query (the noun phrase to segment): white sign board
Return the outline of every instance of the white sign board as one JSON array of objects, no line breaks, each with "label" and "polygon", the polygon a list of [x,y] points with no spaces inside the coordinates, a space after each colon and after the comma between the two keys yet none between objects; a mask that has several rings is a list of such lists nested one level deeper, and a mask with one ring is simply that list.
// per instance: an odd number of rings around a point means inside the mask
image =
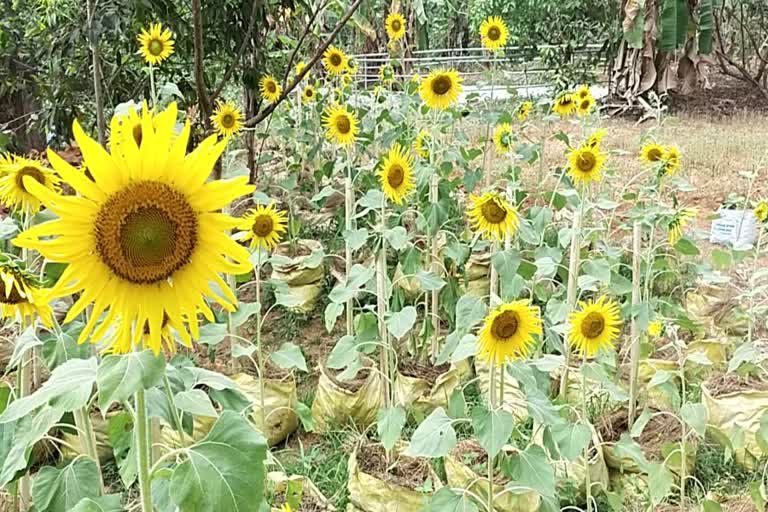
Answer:
[{"label": "white sign board", "polygon": [[751,248],[754,244],[757,237],[757,220],[752,210],[718,209],[719,218],[714,220],[711,225],[710,236],[710,242],[723,245],[730,245],[739,249],[744,249]]}]

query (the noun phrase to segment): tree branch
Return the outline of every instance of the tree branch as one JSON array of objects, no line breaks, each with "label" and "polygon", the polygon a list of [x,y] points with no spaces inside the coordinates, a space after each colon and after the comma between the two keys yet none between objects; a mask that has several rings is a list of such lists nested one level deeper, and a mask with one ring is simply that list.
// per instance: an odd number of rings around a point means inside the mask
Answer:
[{"label": "tree branch", "polygon": [[286,87],[288,78],[297,54],[310,30],[319,13],[327,6],[329,0],[321,0],[317,8],[313,11],[309,20],[292,53],[288,62],[282,82],[282,88]]},{"label": "tree branch", "polygon": [[302,72],[297,75],[283,90],[279,98],[273,103],[250,119],[246,120],[245,126],[250,127],[254,126],[269,116],[279,104],[283,102],[302,80],[305,76],[320,59],[325,51],[335,39],[338,34],[361,4],[363,0],[355,0],[344,15],[339,21],[332,32],[318,49],[313,57]]},{"label": "tree branch", "polygon": [[239,48],[235,58],[231,61],[222,78],[219,84],[212,93],[209,99],[209,103],[212,105],[219,96],[234,71],[235,68],[242,58],[246,49],[248,41],[250,38],[254,29],[259,6],[261,5],[260,0],[253,0],[249,23],[244,37]]},{"label": "tree branch", "polygon": [[201,0],[192,0],[192,7],[194,31],[194,76],[198,101],[201,111],[201,116],[206,130],[210,129],[211,102],[210,103],[205,82],[204,69],[203,28]]}]

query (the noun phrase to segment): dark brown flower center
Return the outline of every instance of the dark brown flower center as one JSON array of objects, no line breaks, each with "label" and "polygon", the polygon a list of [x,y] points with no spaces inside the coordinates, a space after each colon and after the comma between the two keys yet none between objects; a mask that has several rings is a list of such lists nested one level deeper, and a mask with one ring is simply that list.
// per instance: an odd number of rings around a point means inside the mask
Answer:
[{"label": "dark brown flower center", "polygon": [[160,55],[163,51],[164,45],[162,41],[158,39],[154,39],[149,42],[148,48],[150,54],[156,57]]},{"label": "dark brown flower center", "polygon": [[591,102],[587,99],[586,99],[581,102],[581,108],[582,110],[586,110],[590,108],[591,106]]},{"label": "dark brown flower center", "polygon": [[390,167],[387,173],[387,179],[388,183],[391,187],[396,188],[400,186],[404,181],[405,174],[402,165],[396,164]]},{"label": "dark brown flower center", "polygon": [[496,317],[493,321],[491,328],[492,333],[496,338],[505,339],[511,338],[513,336],[517,333],[519,325],[519,317],[517,313],[513,311],[505,311]]},{"label": "dark brown flower center", "polygon": [[654,162],[661,160],[663,155],[661,150],[657,147],[653,147],[648,151],[647,156],[649,161]]},{"label": "dark brown flower center", "polygon": [[498,204],[496,199],[490,199],[481,206],[481,211],[483,216],[486,221],[492,224],[498,224],[505,220],[507,213],[506,209],[505,209]]},{"label": "dark brown flower center", "polygon": [[235,118],[233,114],[228,113],[224,115],[223,115],[221,119],[221,123],[223,127],[227,128],[231,128],[233,127],[235,123]]},{"label": "dark brown flower center", "polygon": [[99,210],[94,227],[97,251],[102,261],[119,277],[136,284],[154,284],[166,280],[189,262],[198,242],[198,221],[197,214],[184,196],[165,183],[149,181],[142,181],[130,185],[109,197]]},{"label": "dark brown flower center", "polygon": [[396,20],[393,20],[391,25],[392,29],[394,32],[398,32],[400,31],[402,26],[400,20],[398,19],[394,19]]},{"label": "dark brown flower center", "polygon": [[501,36],[501,32],[500,28],[496,26],[493,26],[489,28],[487,35],[488,39],[492,41],[497,41],[499,40]]},{"label": "dark brown flower center", "polygon": [[17,187],[23,191],[28,193],[24,185],[23,181],[24,177],[28,176],[33,178],[42,185],[45,185],[45,176],[43,172],[39,169],[35,167],[31,166],[26,166],[19,171],[16,176],[16,183]]},{"label": "dark brown flower center", "polygon": [[253,222],[252,228],[251,228],[254,234],[259,237],[265,237],[269,235],[273,232],[274,223],[272,217],[267,214],[261,214],[256,216]]},{"label": "dark brown flower center", "polygon": [[587,151],[580,154],[577,160],[577,166],[580,171],[586,173],[593,171],[596,165],[596,157],[591,151]]},{"label": "dark brown flower center", "polygon": [[336,117],[335,124],[337,130],[340,134],[344,135],[349,133],[351,129],[351,123],[349,117],[345,114],[341,114]]},{"label": "dark brown flower center", "polygon": [[277,90],[277,86],[275,82],[270,80],[271,81],[267,81],[266,88],[269,93],[274,94]]},{"label": "dark brown flower center", "polygon": [[20,294],[19,289],[20,283],[16,283],[16,277],[11,284],[10,290],[7,289],[5,283],[0,279],[0,303],[9,304],[19,304],[23,302],[27,302],[27,299]]},{"label": "dark brown flower center", "polygon": [[310,88],[306,88],[308,89],[305,89],[305,96],[307,97],[311,97],[314,95],[314,91]]},{"label": "dark brown flower center", "polygon": [[440,75],[432,81],[431,87],[433,92],[437,95],[443,95],[450,91],[452,87],[452,82],[450,77],[446,75]]},{"label": "dark brown flower center", "polygon": [[581,333],[585,338],[592,339],[599,337],[604,332],[605,326],[605,318],[600,312],[591,312],[584,319],[581,324]]},{"label": "dark brown flower center", "polygon": [[340,66],[342,63],[342,58],[340,54],[336,53],[332,53],[329,58],[329,60],[333,66]]}]

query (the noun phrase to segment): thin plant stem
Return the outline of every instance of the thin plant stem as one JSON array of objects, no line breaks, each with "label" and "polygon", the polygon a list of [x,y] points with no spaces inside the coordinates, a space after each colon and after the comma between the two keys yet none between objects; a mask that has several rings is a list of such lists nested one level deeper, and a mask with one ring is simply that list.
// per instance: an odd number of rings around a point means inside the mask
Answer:
[{"label": "thin plant stem", "polygon": [[155,108],[157,104],[157,99],[155,83],[154,76],[154,66],[151,64],[149,64],[150,88],[152,104],[152,107]]},{"label": "thin plant stem", "polygon": [[76,426],[78,430],[78,436],[81,448],[95,463],[98,470],[100,488],[103,492],[104,488],[103,477],[99,460],[95,432],[91,421],[89,412],[87,406],[83,408],[73,411]]},{"label": "thin plant stem", "polygon": [[[592,512],[592,503],[591,480],[589,460],[589,453],[590,443],[587,443],[584,449],[585,482],[587,506],[587,512]],[[582,402],[582,418],[585,424],[591,429],[587,413],[587,385],[586,374],[584,370],[586,365],[586,351],[582,351],[582,368],[581,372],[582,388],[581,392]]]},{"label": "thin plant stem", "polygon": [[149,471],[150,445],[149,447],[150,439],[148,428],[147,408],[146,404],[145,391],[141,386],[135,393],[136,410],[135,413],[135,425],[137,440],[137,452],[138,474],[141,508],[142,512],[153,512]]},{"label": "thin plant stem", "polygon": [[[432,321],[433,332],[432,334],[431,357],[433,363],[438,357],[439,344],[440,318],[439,313],[439,290],[435,289],[431,291]],[[437,276],[440,274],[438,238],[437,231],[432,239],[431,244],[431,272]],[[429,198],[432,205],[437,205],[438,201],[439,183],[440,176],[435,172],[431,177]]]},{"label": "thin plant stem", "polygon": [[380,251],[377,257],[377,267],[376,278],[377,288],[376,292],[377,298],[377,305],[379,336],[383,345],[380,351],[380,369],[385,376],[383,389],[384,399],[384,406],[389,407],[391,403],[391,388],[392,370],[390,367],[390,339],[386,327],[385,320],[385,316],[387,308],[387,297],[386,282],[387,272],[386,249],[386,241],[383,235],[386,228],[386,198],[383,198],[380,212],[381,240],[381,244]]},{"label": "thin plant stem", "polygon": [[[494,483],[493,479],[494,473],[494,467],[492,453],[487,453],[487,476],[489,483],[489,487],[487,507],[489,512],[494,512]],[[489,376],[489,406],[492,410],[496,408],[496,395],[495,391],[496,363],[495,359],[490,361]],[[493,429],[493,423],[491,420],[490,425],[490,437],[492,440],[494,436]]]},{"label": "thin plant stem", "polygon": [[[352,231],[353,227],[354,194],[353,187],[351,152],[347,148],[347,171],[348,175],[345,179],[345,229],[348,233]],[[346,334],[350,336],[354,335],[353,328],[353,299],[348,299],[345,304]],[[349,236],[345,241],[345,273],[347,282],[349,282],[352,266],[352,249],[349,240]]]},{"label": "thin plant stem", "polygon": [[[262,316],[261,307],[256,308],[256,347],[259,376],[259,385],[260,395],[259,399],[261,423],[264,430],[265,437],[267,433],[265,395],[265,365],[264,358],[261,335],[262,325]],[[256,266],[255,285],[255,289],[257,304],[261,305],[261,248],[257,248],[258,253]]]},{"label": "thin plant stem", "polygon": [[[491,175],[487,165],[488,161],[489,145],[491,137],[492,126],[490,121],[487,126],[486,134],[486,138],[483,157],[483,171],[485,175],[484,183],[486,188],[490,186],[491,182]],[[490,82],[490,99],[489,104],[494,102],[495,86],[495,74],[497,57],[497,53],[493,51],[493,58],[491,63]]]},{"label": "thin plant stem", "polygon": [[[636,411],[638,388],[638,381],[640,350],[640,341],[639,324],[637,318],[633,315],[631,323],[630,374],[630,383],[628,413],[628,425],[632,425],[634,421]],[[632,282],[632,306],[634,307],[641,302],[641,258],[642,226],[641,222],[635,221],[633,228]]]},{"label": "thin plant stem", "polygon": [[174,423],[174,425],[179,435],[180,445],[185,448],[186,445],[186,440],[181,419],[178,409],[175,404],[175,403],[170,382],[166,374],[164,374],[163,377],[164,390],[171,409]]}]

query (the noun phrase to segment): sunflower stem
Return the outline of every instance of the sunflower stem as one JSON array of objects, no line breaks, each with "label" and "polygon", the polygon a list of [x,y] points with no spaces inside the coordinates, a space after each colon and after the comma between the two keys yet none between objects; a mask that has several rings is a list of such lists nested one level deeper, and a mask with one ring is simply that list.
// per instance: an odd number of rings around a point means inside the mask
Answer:
[{"label": "sunflower stem", "polygon": [[[30,395],[30,386],[31,382],[30,375],[30,370],[31,360],[29,356],[29,350],[23,356],[21,360],[17,376],[17,387],[19,399]],[[18,489],[20,510],[27,510],[31,504],[31,481],[29,473],[27,472],[19,479]]]},{"label": "sunflower stem", "polygon": [[494,255],[500,251],[500,244],[496,239],[492,243],[491,253],[490,268],[489,297],[489,305],[492,309],[499,301],[499,277],[498,272],[493,264],[492,260]]},{"label": "sunflower stem", "polygon": [[[351,176],[347,176],[344,183],[345,195],[345,231],[349,234],[352,230],[352,217],[354,206],[354,196]],[[354,335],[353,328],[353,299],[348,299],[345,304],[346,330],[346,334],[350,336]],[[352,266],[352,248],[348,236],[345,242],[345,275],[347,282],[349,282]],[[347,153],[349,163],[349,150]]]},{"label": "sunflower stem", "polygon": [[[489,187],[491,183],[491,173],[488,168],[488,160],[489,144],[491,139],[492,127],[490,121],[487,125],[486,134],[486,138],[483,156],[483,169],[485,180],[484,179],[485,188]],[[497,56],[497,52],[493,51],[493,58],[491,63],[490,78],[490,98],[489,103],[494,102],[495,86],[495,75]]]},{"label": "sunflower stem", "polygon": [[179,435],[179,439],[181,447],[186,447],[186,440],[180,415],[174,399],[170,382],[166,373],[163,377],[164,390],[171,409],[174,425]]},{"label": "sunflower stem", "polygon": [[[574,214],[572,229],[571,240],[567,294],[567,305],[570,312],[575,310],[577,295],[577,286],[578,270],[580,262],[580,252],[582,219],[584,208],[585,197],[582,193],[581,200],[580,210]],[[571,347],[567,336],[563,338],[565,361],[565,366],[561,378],[559,389],[559,394],[562,398],[566,396],[571,360]]]},{"label": "sunflower stem", "polygon": [[[431,356],[433,364],[438,357],[439,345],[440,318],[439,315],[439,290],[436,289],[431,291],[432,321],[432,325],[433,331],[432,335]],[[431,272],[436,276],[440,276],[439,253],[437,230],[434,237],[432,237],[431,246]],[[431,175],[429,199],[432,205],[437,205],[439,197],[439,175],[435,173]]]},{"label": "sunflower stem", "polygon": [[83,408],[73,411],[73,415],[78,432],[78,436],[80,443],[81,450],[94,461],[98,469],[100,489],[103,494],[104,488],[103,478],[98,455],[96,438],[94,429],[91,421],[89,412],[87,408]]},{"label": "sunflower stem", "polygon": [[[493,479],[494,473],[493,457],[489,451],[487,454],[487,475],[489,486],[487,508],[488,512],[494,512],[494,483]],[[489,396],[489,408],[494,411],[496,407],[496,395],[495,382],[497,361],[491,358],[489,372],[489,384],[488,388]],[[489,426],[490,428],[490,437],[492,440],[494,436],[493,429],[493,422],[491,421]]]},{"label": "sunflower stem", "polygon": [[157,99],[155,83],[154,76],[154,66],[151,64],[149,64],[150,88],[152,104],[152,108],[155,108],[157,104]]},{"label": "sunflower stem", "polygon": [[267,436],[267,429],[265,403],[265,382],[266,378],[261,333],[262,323],[261,300],[261,250],[259,247],[258,251],[255,282],[257,303],[260,305],[256,309],[256,346],[260,395],[259,399],[261,424],[263,429],[263,434]]},{"label": "sunflower stem", "polygon": [[[582,404],[582,421],[591,429],[587,413],[587,385],[586,372],[584,371],[586,364],[586,349],[582,351],[582,367],[581,374],[582,388],[581,392]],[[592,507],[591,478],[589,461],[590,443],[587,443],[584,449],[585,486],[587,506],[587,512],[592,512]]]},{"label": "sunflower stem", "polygon": [[[630,376],[630,381],[628,413],[628,425],[632,425],[635,419],[638,390],[638,381],[640,350],[640,339],[639,324],[636,316],[633,314],[631,323]],[[632,303],[633,308],[641,302],[641,257],[642,225],[639,221],[635,221],[633,228],[633,245],[632,268]]]},{"label": "sunflower stem", "polygon": [[149,472],[150,440],[148,429],[147,409],[144,389],[140,386],[135,394],[136,410],[135,425],[137,440],[137,455],[139,487],[142,512],[153,512],[151,493],[151,485]]}]

